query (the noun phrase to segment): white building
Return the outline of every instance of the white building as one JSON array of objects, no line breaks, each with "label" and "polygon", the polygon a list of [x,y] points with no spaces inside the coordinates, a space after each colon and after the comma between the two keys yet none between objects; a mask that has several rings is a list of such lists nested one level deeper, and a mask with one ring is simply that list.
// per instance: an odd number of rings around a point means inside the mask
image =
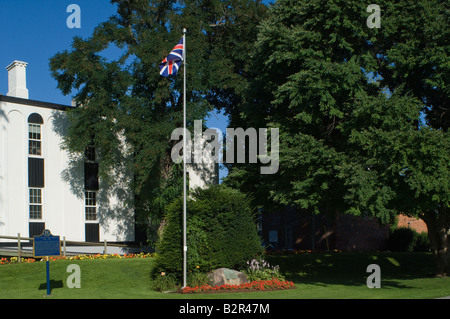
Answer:
[{"label": "white building", "polygon": [[[130,242],[135,241],[135,221],[132,203],[133,195],[126,187],[126,172],[113,172],[124,177],[116,179],[115,185],[106,185],[97,177],[98,165],[94,149],[86,151],[86,154],[76,155],[61,149],[62,137],[67,126],[65,112],[70,106],[32,100],[28,99],[28,92],[26,84],[26,72],[27,62],[15,61],[8,65],[8,94],[0,96],[0,235],[30,237],[41,234],[44,229],[50,229],[52,233],[73,241],[87,241]],[[205,187],[205,179],[199,176],[205,173],[190,168],[190,187]],[[217,174],[216,168],[213,164],[211,173],[206,175],[210,181],[217,182],[217,178],[210,179],[212,174]]]}]

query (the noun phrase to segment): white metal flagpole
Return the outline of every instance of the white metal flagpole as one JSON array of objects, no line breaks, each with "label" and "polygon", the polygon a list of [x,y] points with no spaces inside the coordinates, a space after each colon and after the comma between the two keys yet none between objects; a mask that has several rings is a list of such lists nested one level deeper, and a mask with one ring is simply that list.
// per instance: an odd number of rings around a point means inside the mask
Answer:
[{"label": "white metal flagpole", "polygon": [[186,140],[187,136],[186,119],[186,32],[187,32],[185,27],[183,30],[183,61],[184,65],[183,94],[183,116],[184,126],[183,135],[184,133],[183,142],[183,288],[187,287],[186,286],[187,266],[187,252],[186,229],[187,207],[187,195],[186,166],[187,144]]}]

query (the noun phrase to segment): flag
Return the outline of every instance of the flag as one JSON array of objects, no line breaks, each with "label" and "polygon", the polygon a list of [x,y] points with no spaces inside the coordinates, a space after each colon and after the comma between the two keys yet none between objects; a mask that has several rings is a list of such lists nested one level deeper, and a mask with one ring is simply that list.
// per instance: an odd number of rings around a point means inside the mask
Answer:
[{"label": "flag", "polygon": [[167,57],[163,60],[159,66],[160,66],[160,75],[167,77],[170,75],[176,75],[179,68],[183,59],[183,49],[184,51],[183,37],[179,42],[173,49]]}]

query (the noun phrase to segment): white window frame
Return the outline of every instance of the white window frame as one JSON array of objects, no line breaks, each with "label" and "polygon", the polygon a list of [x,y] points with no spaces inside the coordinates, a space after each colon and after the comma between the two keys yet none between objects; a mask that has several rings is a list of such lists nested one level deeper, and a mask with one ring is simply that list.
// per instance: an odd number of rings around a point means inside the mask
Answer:
[{"label": "white window frame", "polygon": [[[29,220],[37,221],[42,220],[43,220],[43,189],[41,188],[29,188],[28,190],[29,210],[28,208],[29,216]],[[33,210],[32,212],[32,207],[35,208],[39,207],[40,208],[40,212]]]},{"label": "white window frame", "polygon": [[[28,155],[37,156],[43,156],[42,139],[42,125],[40,124],[32,123],[28,123]],[[30,151],[35,149],[39,149],[39,153],[35,154]],[[35,143],[40,146],[38,147],[30,147],[30,144]]]},{"label": "white window frame", "polygon": [[[85,220],[91,222],[98,222],[97,209],[97,193],[98,192],[94,191],[85,190]],[[88,195],[93,195],[94,196],[90,196]]]}]

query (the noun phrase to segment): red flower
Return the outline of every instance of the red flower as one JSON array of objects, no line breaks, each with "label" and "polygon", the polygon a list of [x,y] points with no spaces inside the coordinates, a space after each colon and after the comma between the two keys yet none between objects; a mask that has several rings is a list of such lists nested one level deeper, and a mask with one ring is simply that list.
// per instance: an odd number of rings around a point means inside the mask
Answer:
[{"label": "red flower", "polygon": [[254,290],[277,289],[286,289],[294,287],[294,283],[287,281],[279,281],[278,278],[274,278],[271,280],[266,280],[256,281],[248,283],[244,283],[239,285],[231,285],[227,284],[219,285],[212,287],[209,285],[204,285],[199,287],[197,286],[193,288],[189,287],[182,288],[182,293],[193,293],[212,290],[212,291],[221,290]]}]

